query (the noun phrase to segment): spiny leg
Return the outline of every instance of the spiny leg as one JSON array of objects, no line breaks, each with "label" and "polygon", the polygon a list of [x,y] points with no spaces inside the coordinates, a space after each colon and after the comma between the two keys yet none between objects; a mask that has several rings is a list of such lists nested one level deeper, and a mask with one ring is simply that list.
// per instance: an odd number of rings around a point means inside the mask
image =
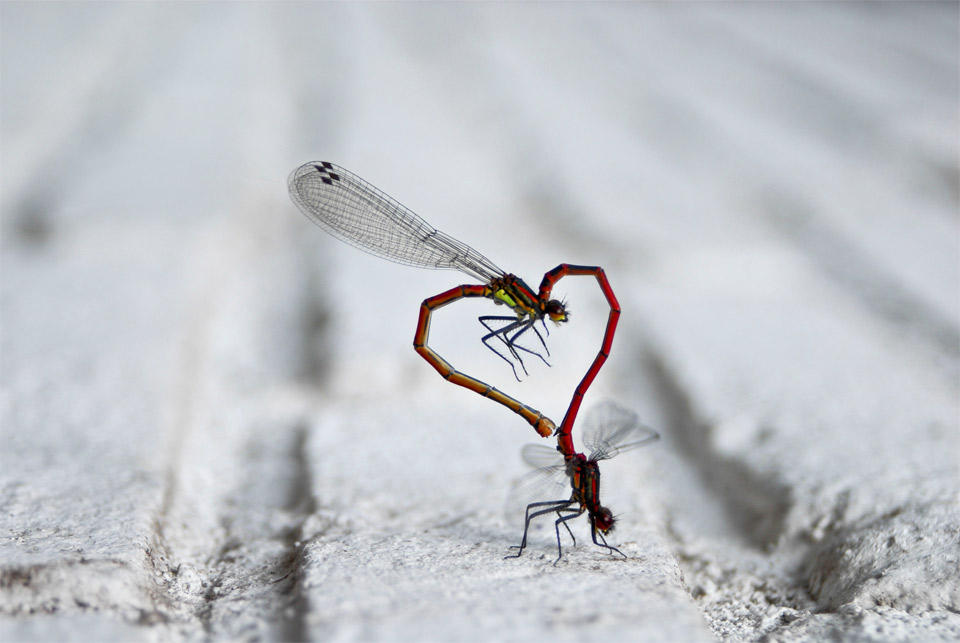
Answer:
[{"label": "spiny leg", "polygon": [[565,524],[568,521],[579,516],[582,512],[582,508],[570,508],[559,510],[557,512],[558,516],[562,511],[571,513],[571,515],[560,517],[555,521],[555,529],[557,538],[558,550],[558,557],[556,561],[553,564],[555,567],[562,557],[562,550],[559,529],[561,523],[570,531],[569,526]]},{"label": "spiny leg", "polygon": [[[510,546],[511,549],[518,548],[518,553],[505,556],[505,558],[520,557],[524,548],[526,547],[529,527],[533,519],[542,515],[560,511],[569,506],[573,502],[569,500],[559,500],[557,501],[543,501],[529,504],[526,509],[525,522],[525,526],[521,543],[519,546]],[[531,510],[538,507],[549,507],[535,511],[531,514]]]},{"label": "spiny leg", "polygon": [[[595,545],[602,547],[608,550],[608,553],[612,554],[614,552],[618,553],[626,559],[627,555],[625,554],[617,548],[613,546],[608,545],[602,533],[595,529],[593,531],[593,541]],[[602,543],[597,541],[598,535]]]},{"label": "spiny leg", "polygon": [[[524,370],[525,375],[529,375],[521,356],[518,351],[522,351],[540,358],[547,366],[551,366],[540,352],[515,343],[532,326],[548,356],[549,351],[542,337],[535,327],[535,319],[516,319],[513,324],[494,330],[484,320],[510,320],[514,318],[494,317],[487,316],[480,319],[484,326],[492,332],[482,339],[486,340],[493,336],[501,340]],[[508,338],[508,334],[519,327],[520,329]],[[493,350],[503,357],[500,353],[488,345]]]},{"label": "spiny leg", "polygon": [[[523,334],[532,328],[547,356],[551,355],[542,333],[535,327],[536,319],[517,319],[512,317],[494,316],[483,316],[478,319],[484,327],[491,332],[484,336],[482,340],[488,348],[510,364],[518,381],[520,381],[513,362],[488,342],[493,337],[500,339],[523,370],[526,375],[530,375],[519,352],[520,351],[535,356],[549,367],[551,363],[537,350],[528,348],[517,343]],[[493,321],[508,321],[513,322],[506,326],[495,329],[489,322]],[[507,335],[519,328],[511,337]]]},{"label": "spiny leg", "polygon": [[[534,518],[556,511],[558,511],[569,505],[571,501],[543,501],[529,504],[526,509],[525,527],[522,539],[521,545],[517,546],[510,546],[510,548],[519,548],[518,554],[506,556],[505,558],[514,557],[519,557],[526,545],[529,527]],[[530,509],[540,506],[549,506],[549,508],[536,511],[530,515]]]},{"label": "spiny leg", "polygon": [[507,340],[508,345],[510,345],[516,355],[516,350],[521,350],[527,353],[538,357],[547,367],[551,366],[544,356],[535,350],[527,348],[521,345],[516,344],[517,340],[526,332],[532,328],[539,340],[548,356],[550,355],[549,350],[546,345],[544,340],[535,326],[535,320],[530,320],[523,323],[523,327]]},{"label": "spiny leg", "polygon": [[[540,334],[540,331],[536,328],[534,322],[533,329],[538,337],[547,355],[547,356],[551,356],[547,345],[546,344],[544,336]],[[547,337],[549,337],[550,333],[545,321],[545,318],[541,318],[541,322]]]},{"label": "spiny leg", "polygon": [[[568,532],[573,542],[573,545],[576,546],[576,539],[574,535],[567,524],[564,521],[564,526]],[[557,513],[558,518],[562,516],[559,510],[555,513]]]},{"label": "spiny leg", "polygon": [[[486,346],[498,356],[509,364],[517,381],[521,381],[516,370],[515,364],[488,341],[495,337],[503,342],[512,355],[520,365],[526,375],[530,375],[529,374],[522,360],[512,345],[504,336],[522,324],[522,322],[515,317],[487,316],[483,316],[478,318],[481,324],[490,332],[480,339]],[[507,326],[496,329],[486,322],[489,321],[508,321],[512,322]]]},{"label": "spiny leg", "polygon": [[[544,329],[545,332],[548,337],[550,336],[549,329],[549,328],[546,322],[547,317],[545,316],[540,319],[541,324]],[[567,313],[568,319],[569,317],[569,313]]]}]

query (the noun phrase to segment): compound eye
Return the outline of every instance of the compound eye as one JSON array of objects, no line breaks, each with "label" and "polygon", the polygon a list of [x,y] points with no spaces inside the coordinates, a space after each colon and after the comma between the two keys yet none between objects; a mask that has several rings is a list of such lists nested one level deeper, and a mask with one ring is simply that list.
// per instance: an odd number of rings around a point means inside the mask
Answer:
[{"label": "compound eye", "polygon": [[611,511],[605,507],[601,507],[596,513],[594,519],[594,524],[601,532],[605,534],[613,529],[615,523],[615,519]]},{"label": "compound eye", "polygon": [[559,300],[549,300],[545,306],[545,313],[549,316],[552,321],[559,323],[568,321],[568,315],[564,303]]}]

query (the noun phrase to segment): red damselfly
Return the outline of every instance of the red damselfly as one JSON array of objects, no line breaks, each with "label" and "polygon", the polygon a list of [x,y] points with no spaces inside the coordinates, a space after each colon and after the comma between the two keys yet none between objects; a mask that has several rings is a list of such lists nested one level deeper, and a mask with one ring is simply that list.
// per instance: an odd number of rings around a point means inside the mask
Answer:
[{"label": "red damselfly", "polygon": [[526,546],[528,533],[532,520],[540,516],[555,513],[557,517],[555,523],[558,551],[557,563],[563,555],[559,529],[562,524],[576,544],[575,538],[566,522],[587,512],[593,544],[625,556],[619,549],[607,543],[605,537],[613,528],[616,520],[612,512],[600,503],[600,479],[599,462],[610,458],[622,452],[648,444],[659,439],[658,433],[642,424],[636,414],[610,401],[591,410],[586,421],[587,427],[583,433],[583,443],[590,452],[589,456],[575,452],[563,453],[560,447],[555,450],[540,444],[525,445],[521,453],[525,462],[536,469],[516,482],[511,492],[511,501],[515,503],[533,493],[548,493],[556,498],[566,488],[573,489],[568,498],[534,502],[527,505],[524,514],[524,533],[517,552],[506,557],[519,557]]},{"label": "red damselfly", "polygon": [[[621,308],[601,267],[562,264],[545,274],[537,292],[515,275],[503,271],[491,261],[467,245],[434,228],[419,216],[377,188],[347,170],[328,162],[310,162],[296,169],[287,180],[292,200],[306,216],[333,236],[364,251],[397,263],[419,267],[458,270],[483,283],[458,286],[423,301],[414,340],[415,350],[447,380],[494,400],[522,416],[543,437],[558,433],[560,441],[572,445],[570,432],[583,397],[609,354]],[[600,351],[576,390],[560,429],[550,419],[499,390],[457,370],[428,345],[432,311],[463,298],[483,297],[510,309],[512,314],[505,316],[483,316],[478,319],[488,332],[481,338],[484,344],[509,364],[518,380],[517,365],[526,373],[522,352],[547,361],[536,345],[532,348],[519,344],[531,332],[549,357],[545,339],[537,322],[548,335],[547,318],[558,324],[568,321],[570,315],[563,301],[551,298],[552,289],[561,278],[573,275],[593,275],[611,307]]]}]

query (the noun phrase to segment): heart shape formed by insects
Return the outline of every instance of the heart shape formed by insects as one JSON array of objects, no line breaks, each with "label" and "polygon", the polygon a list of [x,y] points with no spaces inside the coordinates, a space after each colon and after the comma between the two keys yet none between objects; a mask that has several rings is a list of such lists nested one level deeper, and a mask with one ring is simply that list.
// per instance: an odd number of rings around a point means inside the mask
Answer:
[{"label": "heart shape formed by insects", "polygon": [[[355,174],[330,162],[309,162],[294,170],[287,179],[291,199],[309,219],[338,239],[372,254],[402,264],[426,268],[459,270],[483,283],[462,285],[425,300],[422,305],[414,344],[416,351],[446,379],[494,400],[524,417],[542,437],[557,434],[560,451],[573,454],[571,431],[584,395],[609,354],[620,308],[601,267],[563,264],[545,274],[537,294],[522,279],[497,267],[494,263],[469,246],[436,229],[416,214]],[[567,275],[595,276],[608,302],[611,310],[601,349],[576,390],[560,427],[539,412],[477,379],[456,370],[427,344],[432,311],[462,298],[483,297],[508,307],[517,317],[482,317],[481,321],[490,333],[483,338],[484,343],[512,366],[511,356],[523,366],[518,349],[538,356],[537,352],[515,345],[518,339],[531,328],[546,350],[545,341],[534,325],[547,317],[556,322],[568,321],[564,302],[549,298],[554,284]],[[493,347],[501,340],[509,352],[506,356]],[[494,330],[493,323],[506,323],[504,327]]]},{"label": "heart shape formed by insects", "polygon": [[[573,455],[575,451],[572,440],[572,430],[584,396],[609,355],[620,314],[620,306],[602,268],[597,266],[582,266],[562,264],[545,274],[537,295],[521,280],[509,275],[514,281],[481,285],[462,285],[427,299],[422,303],[414,344],[418,353],[448,381],[473,391],[505,406],[521,416],[530,423],[541,437],[557,436],[559,451],[565,455]],[[463,298],[482,297],[497,300],[506,297],[511,298],[521,296],[533,302],[541,302],[544,307],[550,302],[550,293],[557,282],[565,276],[595,276],[610,308],[609,315],[600,349],[584,376],[576,388],[560,427],[540,412],[478,379],[457,370],[428,345],[430,325],[433,311]],[[522,366],[522,362],[513,343],[538,320],[532,318],[526,322],[521,316],[504,330],[493,331],[484,319],[511,319],[507,318],[481,318],[481,322],[492,332],[483,339],[484,343],[493,336],[499,338]],[[509,359],[488,344],[491,349],[513,366]],[[559,321],[568,320],[565,315]],[[544,339],[537,333],[542,344]],[[536,355],[533,351],[521,349]]]}]

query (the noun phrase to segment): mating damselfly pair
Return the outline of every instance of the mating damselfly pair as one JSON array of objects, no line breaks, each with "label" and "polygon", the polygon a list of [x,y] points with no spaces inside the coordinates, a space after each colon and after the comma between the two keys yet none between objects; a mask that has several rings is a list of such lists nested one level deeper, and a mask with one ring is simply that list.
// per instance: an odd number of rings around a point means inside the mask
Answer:
[{"label": "mating damselfly pair", "polygon": [[[559,549],[559,526],[577,515],[588,513],[594,543],[619,553],[602,539],[614,524],[613,515],[599,503],[599,462],[623,450],[656,440],[656,433],[642,428],[632,415],[618,407],[607,421],[584,435],[591,456],[578,453],[573,445],[572,432],[583,398],[609,355],[621,309],[602,267],[561,264],[544,274],[537,292],[518,276],[506,272],[471,247],[438,230],[390,196],[349,171],[328,162],[311,162],[298,167],[287,179],[292,200],[307,217],[338,239],[372,254],[400,264],[426,268],[458,270],[482,283],[460,285],[422,301],[413,343],[416,351],[446,380],[498,402],[523,417],[541,437],[557,436],[557,448],[550,454],[561,461],[537,470],[530,478],[547,477],[569,481],[572,492],[569,500],[542,501],[528,506],[523,539],[517,555],[525,548],[530,520],[542,514],[557,513],[556,529]],[[457,369],[428,345],[433,311],[464,298],[485,298],[510,310],[509,315],[485,315],[478,319],[486,331],[480,341],[511,367],[514,377],[519,380],[518,367],[527,375],[524,358],[536,358],[548,364],[547,321],[562,325],[571,319],[565,302],[552,298],[552,290],[561,278],[580,275],[595,277],[611,309],[601,345],[595,358],[575,390],[560,426],[532,407]],[[527,459],[542,464],[542,457]]]}]

